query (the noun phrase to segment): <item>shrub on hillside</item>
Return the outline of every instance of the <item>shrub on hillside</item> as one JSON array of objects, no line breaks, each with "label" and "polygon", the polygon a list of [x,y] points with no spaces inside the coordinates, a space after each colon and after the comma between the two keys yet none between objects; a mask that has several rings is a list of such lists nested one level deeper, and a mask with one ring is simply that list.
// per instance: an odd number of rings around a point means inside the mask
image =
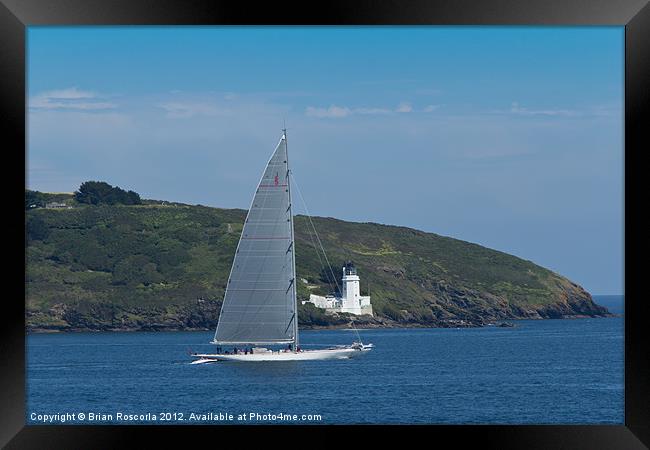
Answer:
[{"label": "shrub on hillside", "polygon": [[75,200],[80,203],[93,204],[93,205],[106,204],[113,205],[117,204],[130,205],[138,205],[142,203],[140,195],[133,191],[126,191],[118,187],[114,187],[105,182],[88,181],[81,184],[79,190],[74,193]]}]

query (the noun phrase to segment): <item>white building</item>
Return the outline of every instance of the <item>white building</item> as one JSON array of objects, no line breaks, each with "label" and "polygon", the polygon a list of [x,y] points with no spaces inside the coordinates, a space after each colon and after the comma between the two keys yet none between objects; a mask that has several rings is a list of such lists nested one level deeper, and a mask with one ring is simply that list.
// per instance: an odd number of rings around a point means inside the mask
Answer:
[{"label": "white building", "polygon": [[45,205],[46,209],[72,209],[72,207],[64,203],[58,202],[50,202]]},{"label": "white building", "polygon": [[[343,266],[342,287],[342,293],[341,297],[336,297],[332,295],[324,296],[326,297],[311,294],[308,302],[312,303],[317,307],[322,308],[329,312],[344,312],[359,315],[366,314],[373,315],[372,306],[370,300],[370,296],[360,296],[360,279],[352,262],[348,262]],[[302,302],[304,305],[307,301]]]}]

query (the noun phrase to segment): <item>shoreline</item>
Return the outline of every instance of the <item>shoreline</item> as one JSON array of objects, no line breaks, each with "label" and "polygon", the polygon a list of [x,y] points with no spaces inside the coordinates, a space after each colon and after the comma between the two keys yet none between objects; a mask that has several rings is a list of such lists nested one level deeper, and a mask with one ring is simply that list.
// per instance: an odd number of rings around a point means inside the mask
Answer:
[{"label": "shoreline", "polygon": [[[465,324],[462,326],[433,326],[430,324],[411,324],[389,325],[371,325],[357,324],[356,330],[395,329],[418,329],[422,328],[435,329],[488,328],[486,327],[503,328],[512,328],[517,326],[508,326],[498,325],[502,323],[516,322],[524,320],[533,320],[537,321],[546,320],[573,320],[593,318],[597,319],[618,318],[624,317],[624,314],[611,313],[608,315],[600,315],[596,316],[582,315],[574,315],[555,318],[527,318],[505,319],[481,325]],[[149,329],[137,328],[93,329],[66,329],[34,328],[25,330],[25,335],[36,334],[62,334],[85,333],[121,333],[144,332],[199,332],[214,331],[214,328],[153,328]],[[303,331],[344,330],[354,330],[347,325],[310,326],[299,329]]]}]

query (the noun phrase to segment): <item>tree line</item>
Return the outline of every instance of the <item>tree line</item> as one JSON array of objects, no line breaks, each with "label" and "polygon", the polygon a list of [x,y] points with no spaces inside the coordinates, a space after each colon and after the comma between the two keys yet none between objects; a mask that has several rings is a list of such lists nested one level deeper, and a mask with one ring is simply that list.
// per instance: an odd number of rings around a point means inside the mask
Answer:
[{"label": "tree line", "polygon": [[81,184],[79,190],[74,192],[74,197],[77,202],[94,205],[105,204],[113,205],[117,204],[130,205],[138,205],[142,203],[141,199],[138,193],[130,190],[126,191],[116,186],[114,187],[105,182],[92,181],[88,181]]}]

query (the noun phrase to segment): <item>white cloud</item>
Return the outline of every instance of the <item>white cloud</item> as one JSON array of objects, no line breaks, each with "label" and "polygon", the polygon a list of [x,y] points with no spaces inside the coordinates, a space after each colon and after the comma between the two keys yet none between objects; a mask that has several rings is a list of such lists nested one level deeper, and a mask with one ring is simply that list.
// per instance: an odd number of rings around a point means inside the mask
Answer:
[{"label": "white cloud", "polygon": [[96,93],[89,91],[82,91],[75,87],[65,89],[48,91],[39,94],[31,98],[28,104],[30,108],[35,109],[54,110],[59,109],[66,110],[103,110],[117,108],[116,104],[104,101],[98,101],[101,97]]},{"label": "white cloud", "polygon": [[387,114],[391,112],[389,109],[383,108],[356,108],[352,111],[357,114]]},{"label": "white cloud", "polygon": [[412,112],[413,109],[410,103],[406,102],[401,102],[396,109],[396,112],[401,113],[405,113]]},{"label": "white cloud", "polygon": [[365,115],[381,115],[393,113],[408,113],[413,111],[412,105],[407,102],[402,102],[394,109],[383,107],[362,107],[352,108],[345,106],[330,105],[328,108],[310,106],[306,108],[305,113],[308,116],[322,118],[343,118],[354,114]]},{"label": "white cloud", "polygon": [[560,118],[571,117],[582,118],[605,117],[614,117],[622,115],[622,109],[619,105],[612,104],[588,106],[582,109],[567,109],[559,108],[537,109],[531,109],[521,106],[517,101],[511,103],[510,109],[504,110],[499,109],[487,111],[488,114],[507,115],[537,117]]},{"label": "white cloud", "polygon": [[306,115],[308,116],[322,118],[340,118],[345,117],[351,114],[353,112],[347,107],[340,107],[332,104],[329,108],[324,108],[312,107],[310,106],[306,108]]},{"label": "white cloud", "polygon": [[86,91],[81,91],[75,87],[59,90],[50,91],[43,94],[51,98],[58,99],[86,99],[95,98],[96,94],[92,92]]},{"label": "white cloud", "polygon": [[532,110],[525,108],[520,106],[518,102],[512,102],[510,112],[514,114],[531,116],[533,115],[556,116],[576,116],[581,114],[576,111],[561,109]]},{"label": "white cloud", "polygon": [[217,109],[216,105],[205,103],[183,102],[168,102],[155,105],[167,112],[166,116],[170,118],[188,118],[200,115],[209,116],[214,116],[227,111]]},{"label": "white cloud", "polygon": [[439,105],[427,105],[423,110],[423,112],[428,113],[432,112],[436,110],[441,106]]}]

